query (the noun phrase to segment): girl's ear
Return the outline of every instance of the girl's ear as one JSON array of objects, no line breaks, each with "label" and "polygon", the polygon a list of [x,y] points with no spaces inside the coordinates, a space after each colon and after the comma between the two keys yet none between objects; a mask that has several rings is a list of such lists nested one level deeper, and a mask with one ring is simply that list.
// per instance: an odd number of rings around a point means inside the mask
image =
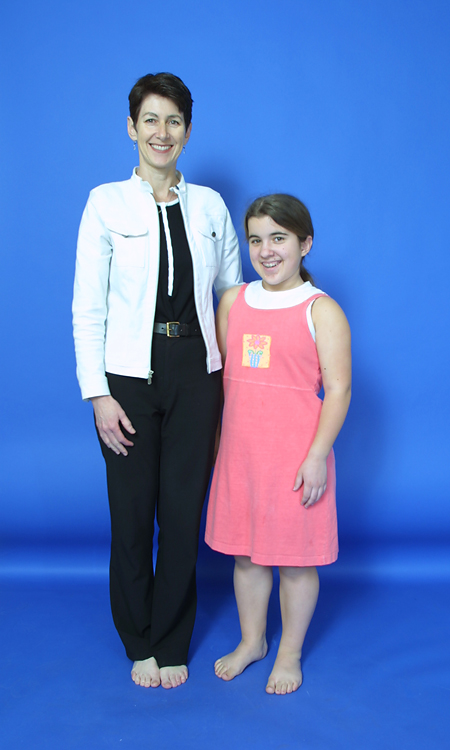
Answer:
[{"label": "girl's ear", "polygon": [[301,253],[302,257],[304,257],[310,252],[313,242],[312,236],[308,236],[304,241],[300,243],[301,249]]},{"label": "girl's ear", "polygon": [[127,118],[127,128],[129,137],[134,141],[136,141],[137,137],[137,132],[134,125],[132,118],[129,116]]}]

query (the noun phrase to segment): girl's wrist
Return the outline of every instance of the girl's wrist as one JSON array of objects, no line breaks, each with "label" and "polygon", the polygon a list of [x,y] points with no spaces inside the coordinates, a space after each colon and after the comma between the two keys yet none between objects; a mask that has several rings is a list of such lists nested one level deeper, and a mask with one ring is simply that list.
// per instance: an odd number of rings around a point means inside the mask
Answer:
[{"label": "girl's wrist", "polygon": [[315,448],[312,447],[308,453],[308,458],[313,460],[316,461],[326,461],[326,460],[331,449],[326,452],[317,447]]}]

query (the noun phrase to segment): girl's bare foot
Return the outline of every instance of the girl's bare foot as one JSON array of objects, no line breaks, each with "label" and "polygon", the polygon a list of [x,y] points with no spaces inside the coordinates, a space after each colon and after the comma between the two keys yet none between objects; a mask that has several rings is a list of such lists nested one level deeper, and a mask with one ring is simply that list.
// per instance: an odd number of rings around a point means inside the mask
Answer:
[{"label": "girl's bare foot", "polygon": [[243,672],[248,665],[265,657],[268,649],[266,639],[262,643],[255,645],[248,645],[241,641],[237,648],[231,653],[217,660],[214,666],[216,675],[225,681],[229,681]]},{"label": "girl's bare foot", "polygon": [[145,660],[135,661],[132,668],[131,676],[135,684],[148,688],[149,687],[158,687],[160,684],[160,671],[157,663],[155,657],[151,657]]},{"label": "girl's bare foot", "polygon": [[266,686],[266,692],[270,694],[275,694],[282,695],[291,693],[296,691],[302,683],[302,673],[299,659],[297,654],[292,654],[286,653],[282,654],[278,653],[273,669]]},{"label": "girl's bare foot", "polygon": [[181,666],[165,667],[160,668],[161,687],[168,689],[173,688],[185,683],[188,678],[188,670],[186,665],[179,665]]}]

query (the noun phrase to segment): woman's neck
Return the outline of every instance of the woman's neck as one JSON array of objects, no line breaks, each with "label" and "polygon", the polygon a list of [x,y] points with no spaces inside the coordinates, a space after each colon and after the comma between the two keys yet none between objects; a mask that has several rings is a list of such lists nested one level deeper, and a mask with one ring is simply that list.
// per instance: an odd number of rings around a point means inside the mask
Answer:
[{"label": "woman's neck", "polygon": [[135,173],[143,180],[149,182],[153,190],[153,194],[156,202],[168,202],[174,199],[174,192],[170,189],[178,184],[179,180],[175,168],[168,172],[157,170],[152,170],[146,165],[140,165]]}]

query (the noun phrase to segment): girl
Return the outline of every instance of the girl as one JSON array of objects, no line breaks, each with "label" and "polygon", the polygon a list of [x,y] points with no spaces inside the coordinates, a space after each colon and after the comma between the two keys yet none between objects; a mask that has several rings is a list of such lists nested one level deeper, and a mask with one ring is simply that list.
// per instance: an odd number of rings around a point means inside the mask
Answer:
[{"label": "girl", "polygon": [[[279,565],[282,635],[275,663],[266,686],[266,693],[286,694],[297,690],[303,681],[300,663],[303,642],[317,602],[319,584],[316,566],[335,562],[338,553],[333,444],[342,426],[350,403],[351,371],[350,332],[346,318],[339,305],[311,284],[312,280],[302,263],[312,246],[314,233],[308,209],[295,197],[279,194],[258,198],[248,210],[244,221],[251,262],[262,280],[228,290],[223,296],[217,312],[217,338],[225,365],[224,374],[225,401],[222,437],[210,495],[205,539],[211,548],[235,556],[234,584],[242,636],[236,650],[215,662],[216,676],[230,681],[254,661],[264,658],[267,652],[266,629],[268,602],[272,587],[272,566]],[[317,397],[323,382],[325,396],[323,402]]]}]

